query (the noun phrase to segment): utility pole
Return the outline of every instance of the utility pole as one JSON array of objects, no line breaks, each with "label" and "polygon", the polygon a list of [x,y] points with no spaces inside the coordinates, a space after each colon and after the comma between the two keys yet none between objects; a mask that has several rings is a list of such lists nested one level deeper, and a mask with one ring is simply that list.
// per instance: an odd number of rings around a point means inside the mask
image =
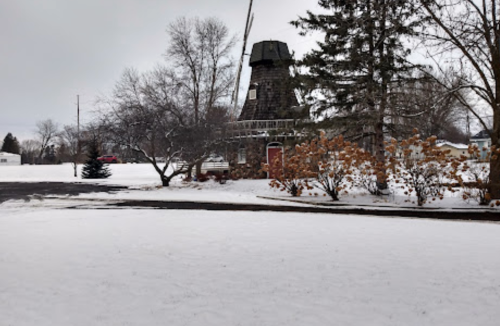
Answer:
[{"label": "utility pole", "polygon": [[77,95],[77,128],[78,142],[80,139],[80,116],[79,99],[79,95]]},{"label": "utility pole", "polygon": [[81,152],[80,130],[80,116],[79,99],[79,95],[77,95],[77,153],[75,163],[76,163],[80,160]]},{"label": "utility pole", "polygon": [[250,2],[245,26],[245,30],[243,40],[243,45],[242,52],[237,73],[237,76],[235,84],[235,88],[233,91],[233,96],[232,101],[234,105],[231,115],[231,121],[234,121],[236,119],[234,116],[237,110],[238,102],[239,88],[244,57],[246,49],[246,45],[248,37],[253,21],[254,16],[251,12],[253,0],[250,0]]}]

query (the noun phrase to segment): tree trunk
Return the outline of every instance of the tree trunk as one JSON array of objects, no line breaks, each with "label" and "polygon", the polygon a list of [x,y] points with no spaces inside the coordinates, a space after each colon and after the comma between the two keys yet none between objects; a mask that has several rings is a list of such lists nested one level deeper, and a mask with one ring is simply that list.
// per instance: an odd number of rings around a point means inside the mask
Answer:
[{"label": "tree trunk", "polygon": [[[381,172],[385,175],[386,171],[385,166],[385,150],[383,128],[384,124],[383,121],[383,117],[381,116],[375,126],[375,139],[374,143],[375,151],[375,156],[378,163],[382,170]],[[388,194],[388,186],[386,178],[377,181],[377,195]]]},{"label": "tree trunk", "polygon": [[[191,179],[192,177],[192,173],[193,167],[196,165],[192,164],[188,166],[187,171],[187,179]],[[195,176],[197,174],[196,172]]]},{"label": "tree trunk", "polygon": [[[389,75],[389,71],[385,70],[387,68],[382,68],[381,74],[382,76],[382,81],[379,107],[377,121],[375,127],[375,137],[376,159],[382,169],[384,176],[383,180],[378,180],[377,182],[378,194],[383,195],[388,195],[389,193],[387,180],[385,176],[386,172],[385,166],[386,162],[385,155],[384,132],[384,119],[386,116],[386,111],[389,93],[389,85],[391,78]],[[381,1],[380,5],[382,6],[382,17],[380,20],[380,27],[382,35],[386,35],[387,6],[385,5],[385,1]],[[385,49],[384,42],[380,42],[377,48],[380,60],[388,66],[390,60],[387,53],[385,53]]]},{"label": "tree trunk", "polygon": [[333,202],[334,201],[339,201],[339,197],[338,193],[335,189],[331,189],[333,190],[328,191],[328,193],[330,196]]},{"label": "tree trunk", "polygon": [[167,177],[166,178],[163,174],[161,177],[162,185],[164,187],[168,187],[171,180],[171,178]]},{"label": "tree trunk", "polygon": [[375,155],[377,162],[384,163],[385,161],[385,152],[384,143],[383,126],[383,122],[381,118],[379,116],[379,121],[376,123],[375,128]]},{"label": "tree trunk", "polygon": [[196,166],[196,175],[197,175],[201,174],[201,170],[203,162],[201,161],[197,163]]}]

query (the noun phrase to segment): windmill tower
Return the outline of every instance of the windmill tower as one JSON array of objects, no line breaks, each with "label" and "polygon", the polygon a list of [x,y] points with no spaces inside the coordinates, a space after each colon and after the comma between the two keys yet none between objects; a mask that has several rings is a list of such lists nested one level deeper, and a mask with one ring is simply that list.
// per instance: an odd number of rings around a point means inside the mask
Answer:
[{"label": "windmill tower", "polygon": [[[293,141],[297,136],[294,129],[295,125],[295,117],[299,111],[298,101],[293,90],[289,68],[292,63],[292,59],[287,44],[275,40],[259,42],[253,45],[249,63],[252,69],[250,84],[243,107],[238,120],[232,123],[232,137],[237,147],[237,158],[232,161],[232,169],[242,171],[240,176],[252,178],[265,177],[260,170],[263,163],[272,164],[275,158],[283,147],[285,141]],[[274,177],[270,173],[267,177]]]},{"label": "windmill tower", "polygon": [[249,64],[252,68],[250,84],[246,99],[240,115],[237,121],[293,119],[293,107],[297,107],[298,103],[290,83],[290,76],[289,67],[291,63],[291,57],[287,44],[279,41],[263,41],[253,45]]}]

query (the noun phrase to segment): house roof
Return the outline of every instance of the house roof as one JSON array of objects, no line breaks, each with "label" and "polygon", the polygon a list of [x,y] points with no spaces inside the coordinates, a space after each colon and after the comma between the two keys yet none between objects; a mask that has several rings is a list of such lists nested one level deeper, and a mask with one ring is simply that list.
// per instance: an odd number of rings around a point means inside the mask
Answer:
[{"label": "house roof", "polygon": [[459,144],[453,143],[446,141],[439,143],[435,146],[439,147],[446,146],[444,145],[451,147],[461,150],[466,150],[468,149],[468,145],[463,144]]},{"label": "house roof", "polygon": [[253,45],[252,51],[249,62],[249,65],[253,67],[258,64],[268,64],[276,62],[290,60],[291,58],[287,44],[279,41],[264,41],[257,43]]},{"label": "house roof", "polygon": [[7,157],[17,157],[21,155],[18,154],[11,153],[5,152],[0,152],[0,156]]},{"label": "house roof", "polygon": [[487,130],[483,130],[471,137],[471,139],[489,139],[490,137],[490,136]]}]

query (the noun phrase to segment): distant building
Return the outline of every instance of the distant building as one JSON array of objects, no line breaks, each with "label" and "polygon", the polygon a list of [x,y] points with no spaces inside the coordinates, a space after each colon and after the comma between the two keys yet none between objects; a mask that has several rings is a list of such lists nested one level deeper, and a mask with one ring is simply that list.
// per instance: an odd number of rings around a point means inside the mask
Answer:
[{"label": "distant building", "polygon": [[463,155],[468,157],[469,156],[468,151],[468,145],[462,144],[457,144],[446,141],[438,143],[437,142],[436,146],[444,150],[450,150],[450,154],[448,155],[459,158]]},{"label": "distant building", "polygon": [[0,166],[10,166],[21,165],[21,155],[4,152],[0,152]]},{"label": "distant building", "polygon": [[[480,152],[481,153],[479,158],[477,159],[486,159],[486,156],[488,151],[491,147],[491,139],[487,130],[483,130],[473,136],[469,139],[470,144],[475,144],[479,148]],[[487,150],[483,150],[483,148],[489,149]]]}]

